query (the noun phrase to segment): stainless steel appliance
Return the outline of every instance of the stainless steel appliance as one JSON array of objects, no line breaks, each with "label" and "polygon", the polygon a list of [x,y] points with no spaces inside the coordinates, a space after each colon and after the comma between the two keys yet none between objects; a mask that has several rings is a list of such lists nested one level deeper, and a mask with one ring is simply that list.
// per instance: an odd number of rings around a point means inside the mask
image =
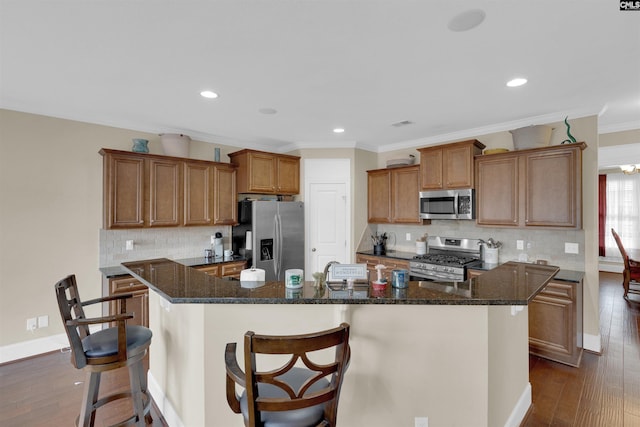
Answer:
[{"label": "stainless steel appliance", "polygon": [[427,219],[453,219],[468,220],[475,219],[475,193],[474,189],[455,189],[451,190],[423,191],[419,193],[419,200],[420,218]]},{"label": "stainless steel appliance", "polygon": [[304,210],[302,202],[256,201],[239,201],[239,213],[240,225],[232,227],[232,247],[234,252],[245,256],[249,261],[247,265],[265,270],[265,280],[284,280],[286,269],[304,269]]},{"label": "stainless steel appliance", "polygon": [[467,268],[481,265],[482,251],[481,239],[449,238],[434,236],[428,236],[428,250],[427,254],[421,255],[417,255],[409,263],[410,271],[409,269],[410,280],[415,281],[463,281],[467,279]]}]

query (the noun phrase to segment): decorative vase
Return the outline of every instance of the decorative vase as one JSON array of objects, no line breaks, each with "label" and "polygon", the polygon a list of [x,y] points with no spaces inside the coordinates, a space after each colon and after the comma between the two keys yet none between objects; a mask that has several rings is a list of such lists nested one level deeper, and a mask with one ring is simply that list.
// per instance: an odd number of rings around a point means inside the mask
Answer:
[{"label": "decorative vase", "polygon": [[145,139],[134,138],[133,140],[132,138],[133,144],[132,150],[133,152],[144,153],[149,153],[148,144],[149,141]]},{"label": "decorative vase", "polygon": [[189,148],[191,139],[189,136],[181,134],[160,134],[161,142],[165,155],[177,157],[189,157]]},{"label": "decorative vase", "polygon": [[534,126],[528,126],[509,131],[512,135],[513,139],[514,149],[519,150],[536,148],[548,146],[550,142],[551,135],[553,128],[545,125],[536,125]]}]

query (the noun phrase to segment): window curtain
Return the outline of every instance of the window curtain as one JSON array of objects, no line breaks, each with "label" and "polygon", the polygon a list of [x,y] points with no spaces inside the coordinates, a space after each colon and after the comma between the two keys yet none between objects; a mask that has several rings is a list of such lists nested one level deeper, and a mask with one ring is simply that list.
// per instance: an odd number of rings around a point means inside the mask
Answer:
[{"label": "window curtain", "polygon": [[606,181],[606,199],[605,244],[606,256],[620,257],[620,254],[612,235],[610,231],[612,227],[620,236],[625,249],[640,249],[640,174],[627,175],[623,174],[608,174]]},{"label": "window curtain", "polygon": [[605,246],[606,230],[606,203],[607,199],[606,190],[606,174],[600,174],[599,177],[598,199],[599,235],[599,256],[604,257],[606,256]]}]

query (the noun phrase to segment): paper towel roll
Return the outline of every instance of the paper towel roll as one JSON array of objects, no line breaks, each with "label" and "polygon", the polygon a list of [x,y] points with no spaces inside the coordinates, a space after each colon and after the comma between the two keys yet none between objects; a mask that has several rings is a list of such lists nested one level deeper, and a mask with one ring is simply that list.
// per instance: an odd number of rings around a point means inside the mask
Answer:
[{"label": "paper towel roll", "polygon": [[243,281],[265,281],[265,269],[251,268],[249,269],[245,269],[241,271],[240,280]]},{"label": "paper towel roll", "polygon": [[245,242],[245,249],[248,250],[252,250],[252,232],[250,231],[246,231]]}]

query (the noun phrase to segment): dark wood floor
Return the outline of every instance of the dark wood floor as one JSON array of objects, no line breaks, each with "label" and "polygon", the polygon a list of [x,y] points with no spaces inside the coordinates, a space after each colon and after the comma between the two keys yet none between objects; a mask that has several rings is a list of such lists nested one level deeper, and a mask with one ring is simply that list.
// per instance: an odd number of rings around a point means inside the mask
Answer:
[{"label": "dark wood floor", "polygon": [[[0,366],[0,427],[61,426],[75,426],[75,420],[79,413],[81,404],[85,377],[83,370],[77,370],[71,365],[69,353],[56,352]],[[96,426],[109,426],[129,417],[133,412],[127,398],[106,405],[97,411]],[[129,388],[129,380],[127,368],[121,368],[117,370],[103,373],[101,383],[100,396]],[[166,427],[167,424],[153,405],[151,411],[153,419],[152,427]]]},{"label": "dark wood floor", "polygon": [[[622,296],[621,274],[600,273],[600,320],[603,351],[601,356],[585,352],[580,369],[534,357],[530,357],[530,378],[533,396],[533,406],[522,427],[552,426],[601,427],[640,427],[640,298],[635,296],[637,303],[625,301]],[[49,426],[72,426],[79,411],[84,377],[83,372],[75,370],[69,362],[69,355],[57,352],[0,366],[0,427]],[[98,417],[96,425],[102,426],[114,423],[130,410],[127,404],[109,404]],[[128,388],[128,378],[126,369],[104,374],[103,386],[106,391]],[[154,427],[166,427],[164,421],[154,407],[152,411]]]},{"label": "dark wood floor", "polygon": [[640,426],[640,297],[630,296],[635,302],[624,301],[621,274],[600,273],[600,330],[602,341],[602,356],[585,352],[580,368],[576,369],[535,357],[530,357],[530,377],[533,405],[529,415],[521,426],[527,427],[550,426],[621,427]]}]

